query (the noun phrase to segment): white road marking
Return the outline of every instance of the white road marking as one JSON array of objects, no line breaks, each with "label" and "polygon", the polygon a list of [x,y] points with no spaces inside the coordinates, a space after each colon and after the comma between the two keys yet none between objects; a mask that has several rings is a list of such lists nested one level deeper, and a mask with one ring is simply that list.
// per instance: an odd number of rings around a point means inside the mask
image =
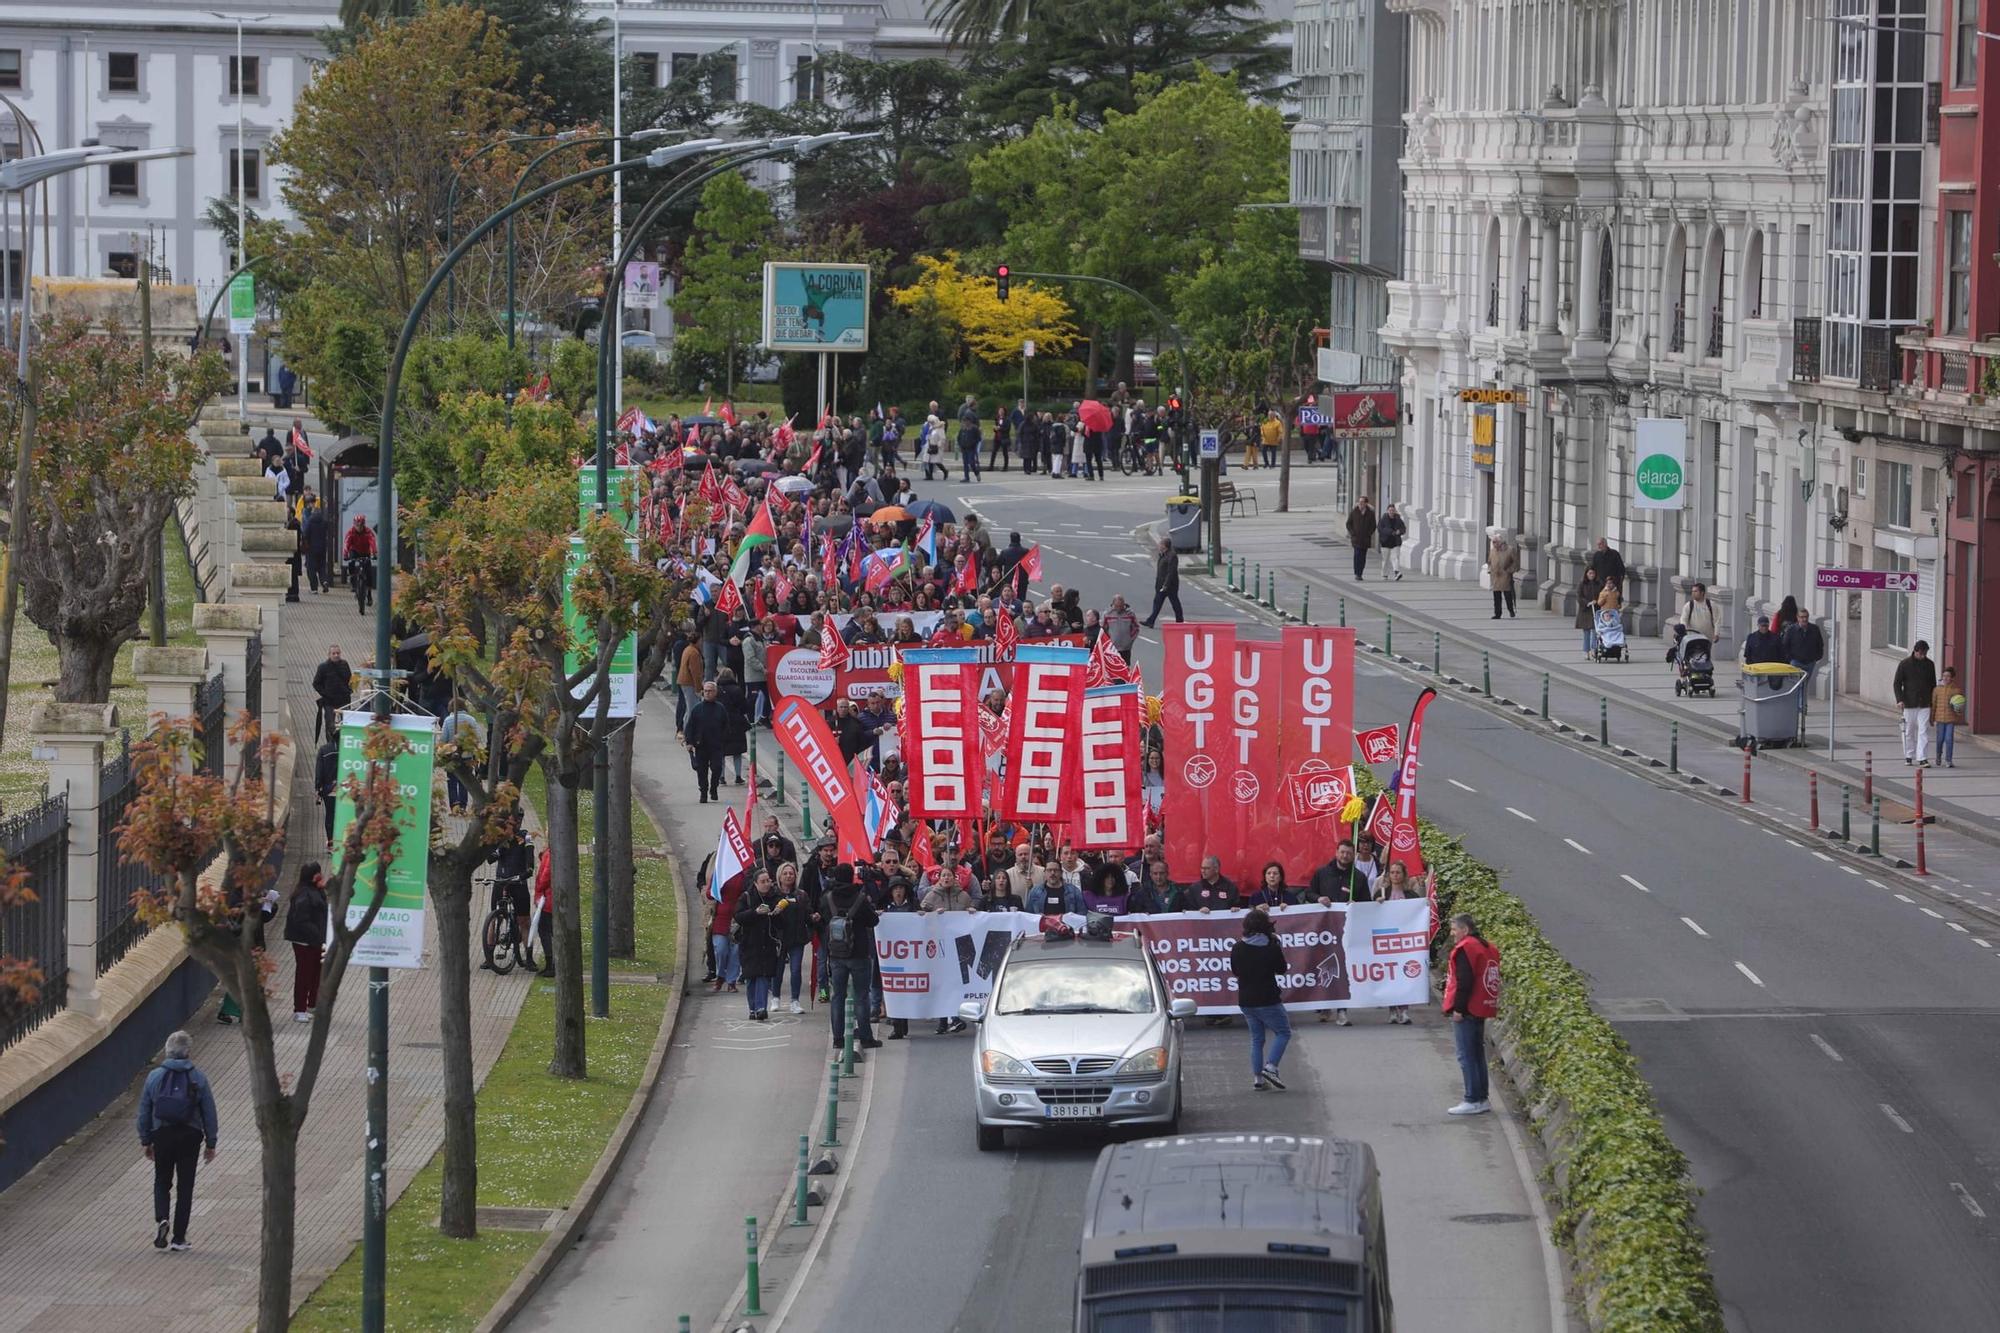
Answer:
[{"label": "white road marking", "polygon": [[1948,927],[1959,933],[1965,934],[1969,934],[1967,928],[1956,922],[1950,922],[1946,922]]},{"label": "white road marking", "polygon": [[1852,866],[1842,865],[1839,867],[1846,873],[1860,877],[1860,872]]},{"label": "white road marking", "polygon": [[1705,938],[1709,937],[1708,933],[1693,920],[1687,917],[1681,917],[1682,921],[1695,933],[1699,936]]},{"label": "white road marking", "polygon": [[1973,937],[1973,942],[1983,948],[1992,948],[1991,944],[1985,939],[1977,937]]},{"label": "white road marking", "polygon": [[1889,886],[1879,880],[1872,878],[1867,878],[1866,882],[1875,887],[1886,890]]},{"label": "white road marking", "polygon": [[1970,1214],[1975,1218],[1982,1219],[1986,1216],[1985,1210],[1971,1195],[1964,1185],[1958,1182],[1951,1182],[1950,1187]]},{"label": "white road marking", "polygon": [[1931,908],[1927,907],[1920,907],[1920,911],[1934,919],[1943,920],[1942,914]]},{"label": "white road marking", "polygon": [[1844,1058],[1823,1038],[1817,1034],[1809,1034],[1811,1041],[1831,1060],[1844,1063]]},{"label": "white road marking", "polygon": [[1469,793],[1476,793],[1477,789],[1456,779],[1448,778],[1447,780],[1450,784],[1463,790]]},{"label": "white road marking", "polygon": [[1812,854],[1817,858],[1828,863],[1832,863],[1834,859],[1829,855],[1823,852],[1815,850]]},{"label": "white road marking", "polygon": [[1630,885],[1642,892],[1651,893],[1649,888],[1628,874],[1621,874],[1621,878]]},{"label": "white road marking", "polygon": [[1914,1133],[1913,1127],[1889,1104],[1879,1104],[1884,1114],[1901,1130],[1906,1133]]},{"label": "white road marking", "polygon": [[1564,840],[1566,844],[1579,852],[1587,855],[1592,854],[1589,849],[1574,839],[1566,837]]},{"label": "white road marking", "polygon": [[1510,806],[1505,807],[1508,812],[1528,822],[1537,822],[1535,817],[1515,807]]},{"label": "white road marking", "polygon": [[1746,826],[1750,826],[1753,822],[1749,819],[1738,816],[1737,818],[1738,822]]},{"label": "white road marking", "polygon": [[1893,895],[1900,901],[1906,904],[1910,904],[1914,905],[1914,899],[1901,893]]},{"label": "white road marking", "polygon": [[1803,849],[1803,844],[1789,838],[1782,839],[1790,846]]},{"label": "white road marking", "polygon": [[1765,983],[1749,968],[1742,961],[1737,961],[1734,965],[1738,971],[1744,975],[1753,984],[1763,988]]},{"label": "white road marking", "polygon": [[1149,558],[1144,555],[1137,553],[1120,553],[1114,555],[1113,558],[1122,562],[1144,562]]}]

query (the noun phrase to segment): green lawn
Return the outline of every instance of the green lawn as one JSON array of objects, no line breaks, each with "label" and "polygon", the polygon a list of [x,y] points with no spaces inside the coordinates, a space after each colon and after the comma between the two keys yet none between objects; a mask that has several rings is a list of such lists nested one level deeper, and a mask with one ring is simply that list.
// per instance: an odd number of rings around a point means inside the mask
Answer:
[{"label": "green lawn", "polygon": [[[547,1074],[553,1043],[554,983],[536,979],[502,1054],[478,1094],[480,1161],[479,1201],[483,1206],[565,1207],[571,1204],[637,1089],[662,1021],[670,988],[665,985],[613,985],[611,1017],[586,1029],[590,1078],[577,1084]],[[486,1231],[471,1243],[446,1239],[436,1232],[442,1159],[435,1156],[393,1206],[389,1215],[387,1326],[399,1330],[460,1330],[474,1328],[540,1248],[544,1234]],[[675,887],[668,867],[660,837],[642,810],[634,809],[638,961],[616,960],[616,971],[668,971],[676,953]],[[360,1264],[358,1249],[308,1300],[291,1327],[311,1333],[332,1333],[359,1327]],[[584,924],[588,934],[591,899],[591,857],[583,856]],[[540,806],[542,786],[538,776],[529,781],[529,794]],[[591,814],[585,792],[582,817],[587,848]]]},{"label": "green lawn", "polygon": [[[0,809],[12,812],[42,798],[47,778],[47,765],[33,759],[28,722],[36,704],[51,700],[59,663],[56,650],[48,635],[22,613],[18,613],[8,683],[7,723],[4,741],[0,741]],[[192,629],[192,608],[195,598],[193,577],[176,529],[170,519],[166,529],[167,629],[171,644],[184,645],[200,642]],[[137,732],[145,730],[145,690],[131,677],[132,648],[148,642],[149,615],[142,615],[140,639],[122,650],[110,701],[118,706],[122,724]]]},{"label": "green lawn", "polygon": [[[672,396],[627,379],[623,400],[626,407],[638,407],[659,422],[672,415],[686,416],[701,413],[705,406],[720,407],[723,394],[715,394],[712,400],[706,395],[691,398]],[[732,401],[739,416],[749,416],[761,408],[776,414],[781,402],[778,385],[773,384],[739,384]]]}]

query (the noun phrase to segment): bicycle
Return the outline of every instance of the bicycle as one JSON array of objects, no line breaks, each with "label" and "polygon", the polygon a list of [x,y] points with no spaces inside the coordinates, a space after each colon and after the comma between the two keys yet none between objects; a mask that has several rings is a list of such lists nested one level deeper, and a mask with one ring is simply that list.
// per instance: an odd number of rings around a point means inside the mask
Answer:
[{"label": "bicycle", "polygon": [[526,882],[517,880],[495,880],[492,905],[482,930],[482,945],[486,964],[498,975],[507,975],[518,963],[531,971],[537,970],[534,948],[541,910],[539,904],[533,906],[525,938],[521,932],[514,885],[525,892]]},{"label": "bicycle", "polygon": [[365,556],[349,557],[346,563],[348,581],[357,601],[358,610],[364,614],[368,611],[374,592],[375,578],[372,559]]}]

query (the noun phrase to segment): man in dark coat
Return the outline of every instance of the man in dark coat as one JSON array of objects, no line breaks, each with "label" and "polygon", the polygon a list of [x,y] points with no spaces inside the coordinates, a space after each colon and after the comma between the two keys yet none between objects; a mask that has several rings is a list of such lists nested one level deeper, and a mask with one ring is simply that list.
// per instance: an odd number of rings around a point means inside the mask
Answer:
[{"label": "man in dark coat", "polygon": [[301,540],[310,587],[314,592],[332,591],[332,583],[327,563],[329,531],[325,506],[318,503],[308,506],[301,523]]},{"label": "man in dark coat", "polygon": [[1937,683],[1936,665],[1928,656],[1928,641],[1918,640],[1912,647],[1911,654],[1898,664],[1892,680],[1892,688],[1896,701],[1902,712],[1902,739],[1906,766],[1913,763],[1919,767],[1930,767],[1929,748],[1932,731],[1932,705]]},{"label": "man in dark coat", "polygon": [[1601,537],[1596,540],[1594,549],[1587,560],[1587,567],[1598,572],[1601,586],[1606,583],[1616,583],[1621,589],[1626,573],[1626,569],[1620,553],[1610,546],[1607,539]]},{"label": "man in dark coat", "polygon": [[1142,624],[1151,629],[1157,621],[1163,605],[1171,603],[1177,624],[1185,621],[1179,594],[1179,574],[1178,557],[1169,538],[1161,538],[1156,562],[1155,599],[1149,616]]},{"label": "man in dark coat", "polygon": [[326,658],[316,669],[311,683],[319,705],[315,728],[316,741],[323,733],[330,739],[337,739],[339,724],[338,714],[351,703],[353,696],[353,679],[350,666],[344,661],[339,645],[328,645]]},{"label": "man in dark coat", "polygon": [[1377,518],[1368,496],[1362,496],[1346,519],[1346,530],[1353,552],[1354,575],[1357,580],[1364,579],[1367,556],[1376,536]]},{"label": "man in dark coat", "polygon": [[1028,583],[1027,572],[1022,566],[1028,552],[1019,532],[1010,532],[1008,545],[999,553],[998,560],[1001,577],[995,587],[996,591],[1011,582],[1017,598],[1026,596]]},{"label": "man in dark coat", "polygon": [[710,679],[702,685],[702,699],[689,710],[683,726],[683,741],[688,748],[703,804],[719,798],[726,742],[730,724],[727,709],[720,701],[716,683]]},{"label": "man in dark coat", "polygon": [[1770,630],[1770,616],[1758,615],[1756,627],[1746,638],[1742,648],[1741,662],[1746,666],[1761,663],[1782,663],[1785,657],[1779,636]]}]

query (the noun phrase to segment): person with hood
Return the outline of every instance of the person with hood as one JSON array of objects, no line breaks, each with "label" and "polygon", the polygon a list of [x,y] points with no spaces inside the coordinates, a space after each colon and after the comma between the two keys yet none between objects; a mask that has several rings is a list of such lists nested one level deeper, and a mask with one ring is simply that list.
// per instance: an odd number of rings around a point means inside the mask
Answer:
[{"label": "person with hood", "polygon": [[752,888],[738,903],[730,926],[735,935],[740,968],[744,980],[750,1020],[767,1022],[769,1002],[786,951],[787,913],[790,904],[780,898],[772,875],[761,869],[756,872]]},{"label": "person with hood", "polygon": [[1400,580],[1405,576],[1400,566],[1400,548],[1407,534],[1407,523],[1394,504],[1387,504],[1377,523],[1377,543],[1382,553],[1382,575],[1384,579]]},{"label": "person with hood", "polygon": [[308,862],[300,867],[297,885],[288,908],[283,934],[292,949],[295,968],[293,988],[295,1022],[311,1022],[320,987],[323,948],[327,939],[329,910],[322,867],[316,862]]},{"label": "person with hood", "polygon": [[1282,947],[1276,940],[1270,917],[1262,908],[1252,908],[1242,920],[1242,938],[1231,946],[1230,969],[1237,982],[1239,1007],[1249,1026],[1254,1090],[1285,1089],[1279,1066],[1293,1032],[1284,1004],[1280,980],[1288,971]]},{"label": "person with hood", "polygon": [[[174,1031],[165,1040],[163,1061],[147,1075],[138,1106],[137,1127],[145,1158],[154,1163],[154,1248],[188,1252],[187,1230],[192,1208],[197,1159],[212,1163],[217,1151],[218,1118],[210,1080],[191,1060],[192,1039],[188,1031]],[[170,1236],[169,1207],[172,1203]]]},{"label": "person with hood", "polygon": [[1518,550],[1504,532],[1495,531],[1489,538],[1489,547],[1486,558],[1486,577],[1487,585],[1492,594],[1492,619],[1500,619],[1503,601],[1508,617],[1516,617],[1516,591],[1515,580],[1520,568],[1520,558]]}]

